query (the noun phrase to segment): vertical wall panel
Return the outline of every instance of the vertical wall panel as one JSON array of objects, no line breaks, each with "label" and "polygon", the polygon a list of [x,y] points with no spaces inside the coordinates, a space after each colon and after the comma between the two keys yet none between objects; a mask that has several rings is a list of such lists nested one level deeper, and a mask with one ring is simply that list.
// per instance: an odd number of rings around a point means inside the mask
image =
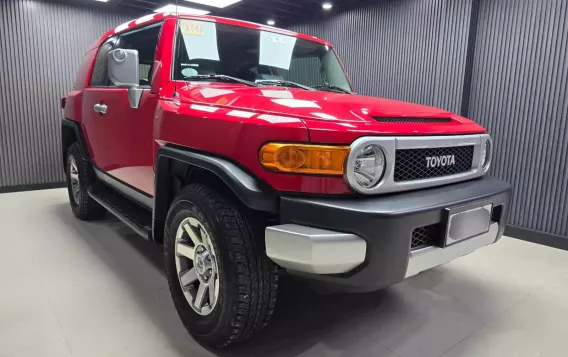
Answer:
[{"label": "vertical wall panel", "polygon": [[568,148],[567,122],[568,108],[568,6],[565,0],[483,0],[481,4],[474,61],[470,111],[470,117],[488,128],[494,139],[496,147],[492,173],[512,183],[514,190],[510,224],[519,227],[562,236],[568,236],[568,210],[567,206],[568,164],[567,160]]},{"label": "vertical wall panel", "polygon": [[113,14],[60,4],[28,0],[0,0],[0,183],[0,187],[59,182],[64,180],[60,154],[60,122],[62,115],[60,100],[72,87],[73,81],[85,50],[104,32],[132,18],[124,14]]},{"label": "vertical wall panel", "polygon": [[321,21],[295,26],[291,29],[327,39],[335,45],[346,66],[357,92],[362,94],[402,100],[440,107],[456,112],[460,109],[464,74],[471,6],[471,0],[400,0],[396,1],[378,1],[373,5],[336,15]]}]

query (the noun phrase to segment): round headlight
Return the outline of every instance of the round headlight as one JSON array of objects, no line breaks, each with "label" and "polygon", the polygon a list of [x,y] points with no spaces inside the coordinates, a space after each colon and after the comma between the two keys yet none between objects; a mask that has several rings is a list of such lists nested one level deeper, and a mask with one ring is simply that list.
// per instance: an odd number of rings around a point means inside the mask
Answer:
[{"label": "round headlight", "polygon": [[386,166],[385,162],[386,160],[383,150],[378,145],[367,145],[354,154],[356,155],[355,159],[353,162],[353,167],[348,169],[353,170],[354,176],[358,184],[363,188],[372,188],[380,181],[384,174]]},{"label": "round headlight", "polygon": [[492,144],[490,139],[486,140],[481,155],[482,170],[487,170],[489,166],[491,161],[492,151]]}]

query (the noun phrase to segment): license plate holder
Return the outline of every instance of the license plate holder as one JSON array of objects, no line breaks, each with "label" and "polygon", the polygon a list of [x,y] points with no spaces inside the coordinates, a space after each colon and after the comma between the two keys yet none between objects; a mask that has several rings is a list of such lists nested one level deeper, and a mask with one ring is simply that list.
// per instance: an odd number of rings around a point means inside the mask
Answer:
[{"label": "license plate holder", "polygon": [[445,238],[442,246],[447,247],[456,244],[489,231],[491,220],[492,204],[479,205],[479,203],[447,209],[446,210],[447,216]]}]

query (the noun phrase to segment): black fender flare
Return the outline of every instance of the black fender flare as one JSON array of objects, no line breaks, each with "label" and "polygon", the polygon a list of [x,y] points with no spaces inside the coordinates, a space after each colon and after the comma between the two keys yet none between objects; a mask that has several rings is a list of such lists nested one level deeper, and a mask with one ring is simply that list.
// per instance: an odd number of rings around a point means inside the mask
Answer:
[{"label": "black fender flare", "polygon": [[81,154],[83,160],[87,161],[91,161],[90,157],[80,123],[66,118],[61,120],[61,134],[62,142],[61,144],[63,164],[64,169],[66,169],[66,163],[67,157],[66,157],[68,146],[69,148],[70,143],[68,139],[68,130],[72,130],[74,134],[75,139],[79,146]]},{"label": "black fender flare", "polygon": [[155,178],[154,208],[153,213],[154,226],[153,231],[154,237],[162,237],[164,225],[170,204],[173,199],[169,184],[170,164],[173,159],[210,172],[215,175],[225,183],[245,206],[258,211],[273,213],[278,212],[279,203],[278,196],[262,185],[260,181],[237,165],[226,159],[194,151],[167,146],[163,146],[158,150],[156,159]]}]

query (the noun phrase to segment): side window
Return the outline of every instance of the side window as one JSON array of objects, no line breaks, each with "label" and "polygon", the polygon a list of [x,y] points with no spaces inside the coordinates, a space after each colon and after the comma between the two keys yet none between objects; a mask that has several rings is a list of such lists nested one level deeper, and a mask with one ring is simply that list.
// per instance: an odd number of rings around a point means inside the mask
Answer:
[{"label": "side window", "polygon": [[102,87],[109,86],[108,71],[108,67],[107,60],[108,54],[113,48],[116,41],[116,36],[108,40],[100,47],[95,59],[95,63],[93,69],[90,84],[90,86],[95,87]]},{"label": "side window", "polygon": [[140,76],[140,86],[149,86],[152,78],[154,61],[161,29],[161,24],[160,24],[129,33],[120,36],[116,48],[129,49],[137,50],[139,55],[139,60],[140,66],[139,70]]},{"label": "side window", "polygon": [[147,81],[151,81],[151,78],[149,78],[150,72],[152,65],[148,64],[142,64],[142,62],[139,66],[140,79],[143,80]]}]

